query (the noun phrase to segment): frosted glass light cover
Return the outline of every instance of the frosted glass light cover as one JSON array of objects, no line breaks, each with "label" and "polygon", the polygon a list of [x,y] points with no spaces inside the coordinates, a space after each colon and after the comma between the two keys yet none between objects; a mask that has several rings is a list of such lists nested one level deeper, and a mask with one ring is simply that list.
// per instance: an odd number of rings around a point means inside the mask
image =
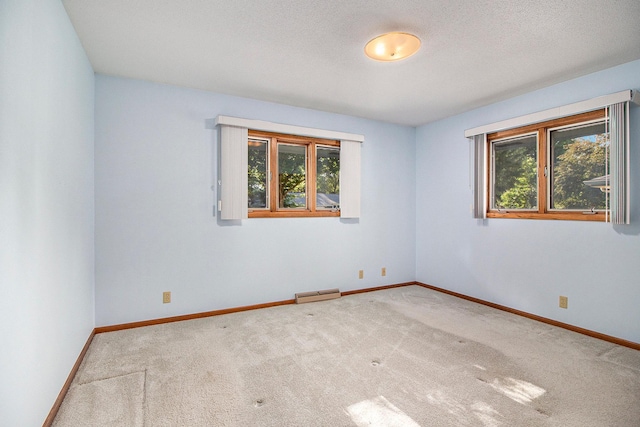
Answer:
[{"label": "frosted glass light cover", "polygon": [[368,42],[365,47],[365,54],[372,59],[380,61],[397,61],[409,57],[419,50],[421,43],[420,39],[414,35],[401,32],[391,32],[376,37]]}]

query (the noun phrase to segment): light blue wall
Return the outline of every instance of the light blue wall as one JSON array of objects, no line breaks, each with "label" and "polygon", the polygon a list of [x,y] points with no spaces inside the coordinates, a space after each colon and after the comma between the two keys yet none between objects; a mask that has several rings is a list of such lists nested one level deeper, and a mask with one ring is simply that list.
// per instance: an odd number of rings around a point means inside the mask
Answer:
[{"label": "light blue wall", "polygon": [[[342,291],[415,280],[415,129],[361,119],[147,82],[97,75],[96,80],[96,324],[100,326],[289,299],[297,292],[339,287]],[[362,151],[362,216],[359,222],[328,218],[248,219],[240,226],[228,226],[213,216],[216,152],[217,132],[205,128],[205,120],[220,114],[365,135]],[[162,291],[172,291],[172,304],[162,304]],[[387,267],[387,277],[380,277],[380,267]],[[359,281],[357,272],[364,268],[365,278]]]},{"label": "light blue wall", "polygon": [[[41,425],[94,325],[100,326],[293,298],[295,292],[335,287],[348,290],[416,280],[640,343],[640,167],[633,170],[633,225],[624,227],[578,222],[513,220],[474,221],[470,215],[469,150],[464,129],[629,88],[640,88],[640,60],[414,129],[350,117],[133,80],[95,75],[59,0],[29,1],[0,1],[0,283],[3,294],[0,304],[0,411],[2,425]],[[245,220],[242,226],[227,226],[213,217],[216,132],[205,128],[205,120],[220,114],[364,134],[362,157],[362,217],[359,222],[325,218]],[[632,109],[632,164],[640,165],[640,110]],[[559,294],[569,296],[569,310],[556,308]],[[173,291],[173,303],[161,304],[162,291]],[[359,269],[365,269],[365,279],[356,278]],[[387,267],[387,277],[380,277],[380,267]],[[94,105],[95,109],[95,172],[94,167]]]},{"label": "light blue wall", "polygon": [[0,305],[0,423],[4,426],[37,426],[43,423],[82,348],[94,327],[94,207],[93,178],[94,74],[60,0],[26,1],[3,0],[0,4],[0,287],[2,294]]},{"label": "light blue wall", "polygon": [[[470,216],[471,194],[469,182],[469,145],[463,134],[466,129],[623,90],[640,88],[640,60],[560,84],[420,127],[416,130],[416,206],[418,214],[416,224],[416,276],[419,281],[574,325],[640,343],[640,173],[640,108],[634,106],[631,113],[632,129],[632,225],[616,227],[603,223],[502,219],[475,220]],[[558,307],[558,295],[568,296],[569,308],[565,310]]]}]

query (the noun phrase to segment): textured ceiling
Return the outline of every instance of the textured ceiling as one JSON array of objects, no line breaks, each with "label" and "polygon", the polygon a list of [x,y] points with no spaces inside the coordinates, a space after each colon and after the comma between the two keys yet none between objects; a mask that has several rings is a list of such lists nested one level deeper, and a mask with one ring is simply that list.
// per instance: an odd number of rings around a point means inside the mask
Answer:
[{"label": "textured ceiling", "polygon": [[[265,1],[251,0],[62,0],[96,73],[142,79],[327,111],[416,126],[559,82],[640,58],[640,1],[636,0],[339,0],[314,1],[300,0]],[[363,49],[368,40],[389,30],[415,33],[423,42],[418,54],[398,63],[375,62],[365,57]]]}]

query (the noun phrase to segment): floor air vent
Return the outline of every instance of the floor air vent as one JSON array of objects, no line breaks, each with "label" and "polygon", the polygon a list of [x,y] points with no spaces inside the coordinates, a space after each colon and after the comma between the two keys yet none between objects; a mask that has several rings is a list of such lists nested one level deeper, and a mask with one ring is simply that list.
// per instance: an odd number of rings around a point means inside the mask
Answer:
[{"label": "floor air vent", "polygon": [[295,294],[295,300],[297,304],[318,301],[333,299],[341,297],[341,292],[337,288],[335,289],[324,290],[318,291],[298,293]]}]

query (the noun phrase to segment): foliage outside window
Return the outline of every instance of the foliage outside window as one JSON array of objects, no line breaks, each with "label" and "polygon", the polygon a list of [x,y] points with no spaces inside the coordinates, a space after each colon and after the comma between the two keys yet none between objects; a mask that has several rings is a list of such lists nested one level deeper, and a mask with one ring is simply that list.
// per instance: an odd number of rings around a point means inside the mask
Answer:
[{"label": "foliage outside window", "polygon": [[493,158],[493,178],[494,188],[491,206],[495,209],[519,209],[530,210],[537,209],[537,163],[538,151],[537,134],[520,136],[493,142],[492,146]]},{"label": "foliage outside window", "polygon": [[339,141],[329,140],[255,131],[249,131],[248,146],[248,199],[249,217],[335,216],[339,216],[339,195],[340,147]]},{"label": "foliage outside window", "polygon": [[608,156],[609,142],[604,109],[592,112],[499,132],[487,135],[490,159],[489,178],[489,206],[488,217],[499,217],[586,220],[604,221],[608,204],[609,180]]}]

